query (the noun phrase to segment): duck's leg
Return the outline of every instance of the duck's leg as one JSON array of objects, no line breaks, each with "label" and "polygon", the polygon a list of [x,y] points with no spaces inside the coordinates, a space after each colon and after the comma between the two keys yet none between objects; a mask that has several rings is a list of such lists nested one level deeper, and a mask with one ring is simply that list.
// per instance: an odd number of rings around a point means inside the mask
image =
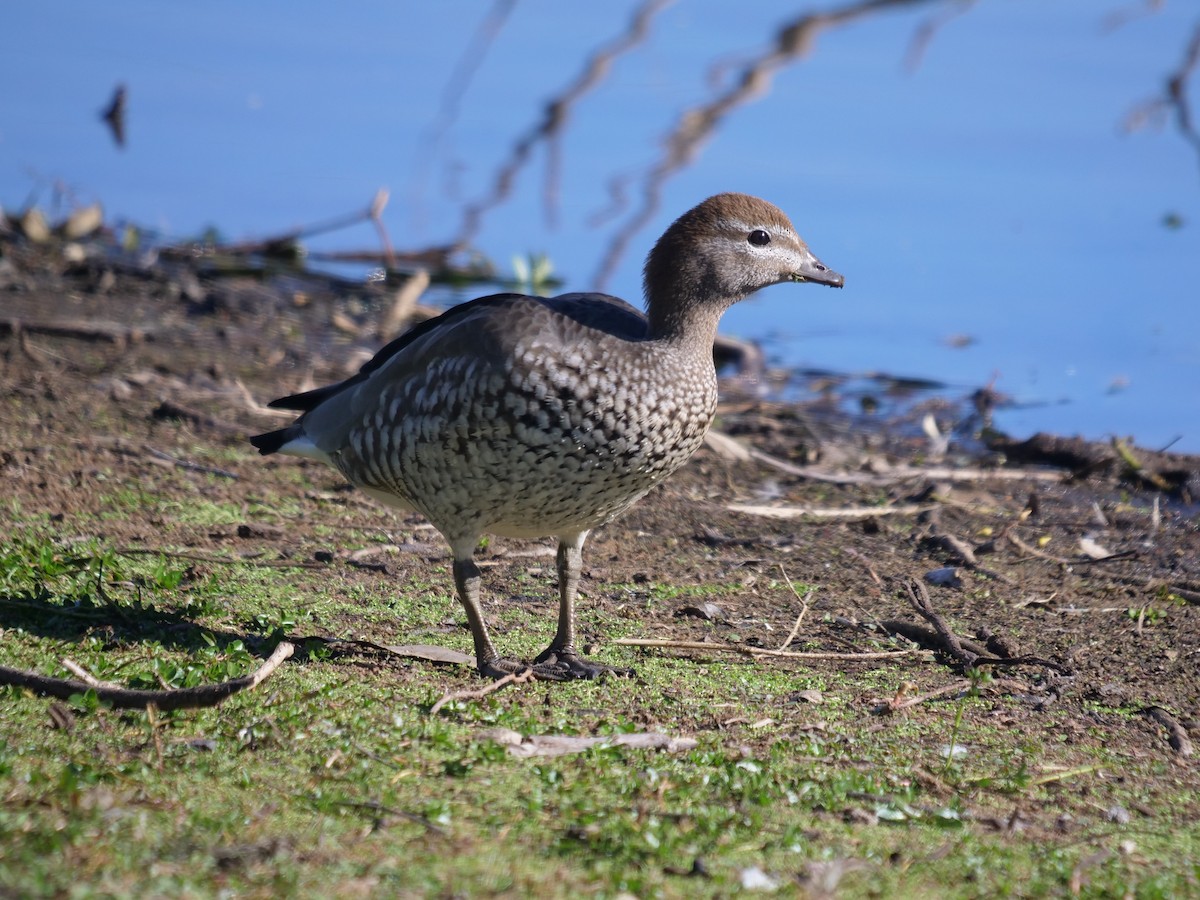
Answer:
[{"label": "duck's leg", "polygon": [[[478,541],[478,536],[450,542],[454,556],[453,573],[458,597],[464,608],[472,634],[478,670],[482,676],[494,679],[523,671],[530,668],[528,664],[520,660],[501,657],[491,640],[480,605],[481,573],[473,558],[474,549]],[[549,673],[543,675],[539,673],[538,677],[553,678]],[[559,676],[557,680],[564,680],[565,676]]]},{"label": "duck's leg", "polygon": [[560,605],[556,634],[550,646],[535,659],[534,670],[538,677],[572,679],[592,679],[607,674],[629,676],[634,674],[632,669],[613,667],[587,659],[579,655],[575,646],[575,603],[582,566],[582,547],[589,533],[585,531],[577,534],[560,536],[556,564],[559,581]]}]

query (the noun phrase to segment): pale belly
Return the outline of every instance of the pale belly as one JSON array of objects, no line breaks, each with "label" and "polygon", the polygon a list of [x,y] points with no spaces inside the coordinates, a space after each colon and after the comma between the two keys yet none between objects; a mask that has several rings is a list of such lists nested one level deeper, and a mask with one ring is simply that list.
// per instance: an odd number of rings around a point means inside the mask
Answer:
[{"label": "pale belly", "polygon": [[671,362],[665,350],[629,361],[634,349],[628,349],[622,365],[614,367],[603,359],[584,359],[564,352],[522,368],[514,363],[499,371],[473,359],[459,369],[404,379],[380,391],[372,405],[329,457],[350,481],[384,502],[422,513],[449,539],[488,533],[526,537],[578,533],[610,521],[685,462],[701,444],[715,412],[717,396],[710,356],[674,362],[669,373],[657,371]]}]

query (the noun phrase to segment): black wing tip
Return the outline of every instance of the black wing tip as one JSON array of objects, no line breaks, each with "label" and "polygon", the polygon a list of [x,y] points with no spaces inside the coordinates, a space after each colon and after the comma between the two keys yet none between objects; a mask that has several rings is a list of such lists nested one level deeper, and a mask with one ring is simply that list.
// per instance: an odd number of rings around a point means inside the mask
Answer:
[{"label": "black wing tip", "polygon": [[294,394],[272,400],[267,404],[268,408],[298,411],[307,411],[315,405],[312,401],[314,395],[327,389],[318,389],[316,390]]},{"label": "black wing tip", "polygon": [[270,455],[277,452],[286,444],[296,437],[298,433],[296,426],[290,426],[286,428],[261,434],[250,436],[248,441],[263,455]]}]

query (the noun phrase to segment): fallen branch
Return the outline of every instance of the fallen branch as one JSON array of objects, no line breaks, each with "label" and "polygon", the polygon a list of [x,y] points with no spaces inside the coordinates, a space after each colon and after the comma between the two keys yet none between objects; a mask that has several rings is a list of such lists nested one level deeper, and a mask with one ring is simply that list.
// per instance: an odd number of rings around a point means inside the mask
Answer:
[{"label": "fallen branch", "polygon": [[725,507],[731,511],[770,518],[789,519],[808,517],[818,519],[852,519],[873,518],[891,515],[915,515],[930,511],[936,507],[926,504],[910,504],[882,507],[825,508],[809,507],[795,507],[731,504]]},{"label": "fallen branch", "polygon": [[[908,638],[945,654],[960,665],[963,670],[976,669],[986,665],[999,668],[1031,665],[1050,669],[1064,675],[1072,673],[1069,668],[1053,661],[1033,656],[1001,656],[985,655],[989,652],[985,647],[956,635],[936,610],[923,583],[915,579],[907,579],[905,586],[911,604],[915,610],[933,626],[932,632],[914,625],[891,621],[881,624],[885,629],[899,633]],[[999,641],[994,641],[993,646],[999,645]]]},{"label": "fallen branch", "polygon": [[28,321],[15,318],[0,319],[0,334],[22,335],[32,333],[94,341],[106,341],[122,347],[131,342],[139,342],[145,339],[148,333],[144,330],[119,324],[96,321],[75,321],[71,320],[51,321]]},{"label": "fallen branch", "polygon": [[254,415],[286,419],[291,419],[295,417],[295,411],[276,409],[258,402],[250,391],[240,379],[234,379],[232,383],[232,393],[239,399],[246,410]]},{"label": "fallen branch", "polygon": [[427,269],[419,268],[414,271],[395,293],[392,304],[378,326],[377,333],[378,338],[387,344],[400,334],[412,316],[420,297],[428,287],[431,279]]},{"label": "fallen branch", "polygon": [[737,462],[749,461],[753,456],[754,452],[730,436],[712,428],[704,437],[704,445],[726,460]]},{"label": "fallen branch", "polygon": [[478,689],[470,689],[453,692],[445,695],[436,702],[430,709],[430,715],[436,715],[447,703],[458,700],[478,700],[511,684],[523,684],[535,680],[533,668],[526,668],[516,673],[510,673]]},{"label": "fallen branch", "polygon": [[76,664],[66,659],[62,663],[83,680],[58,679],[27,671],[0,666],[0,684],[24,687],[41,694],[63,699],[92,690],[98,699],[115,707],[129,709],[154,707],[161,711],[214,706],[241,691],[254,688],[268,677],[287,659],[294,653],[294,644],[282,641],[267,660],[254,673],[225,682],[175,690],[141,690],[122,688],[96,679]]},{"label": "fallen branch", "polygon": [[752,448],[747,451],[749,458],[786,473],[810,480],[838,484],[856,484],[878,486],[886,486],[919,478],[935,481],[959,482],[1031,480],[1053,482],[1062,482],[1063,474],[1039,469],[995,469],[968,467],[961,468],[945,467],[896,466],[882,473],[856,472],[841,472],[817,465],[801,466]]},{"label": "fallen branch", "polygon": [[998,668],[1022,666],[1028,665],[1041,667],[1050,669],[1064,675],[1071,675],[1071,668],[1046,659],[1034,656],[1025,655],[1009,657],[983,657],[975,660],[974,667],[978,668],[986,665]]},{"label": "fallen branch", "polygon": [[916,612],[928,621],[939,637],[942,649],[965,669],[971,669],[980,655],[965,648],[962,642],[933,607],[932,601],[922,581],[909,578],[905,583],[905,588],[908,594],[910,603]]},{"label": "fallen branch", "polygon": [[[385,187],[376,192],[368,206],[364,209],[346,214],[321,222],[297,228],[265,238],[234,243],[217,245],[216,250],[221,253],[240,256],[255,254],[278,255],[290,255],[302,239],[339,230],[367,221],[373,223],[380,235],[384,259],[394,266],[394,252],[382,223],[381,215],[389,200],[389,192]],[[191,252],[191,247],[167,248],[177,253],[187,254]]]},{"label": "fallen branch", "polygon": [[1056,563],[1063,566],[1067,566],[1072,564],[1071,560],[1048,553],[1034,547],[1023,540],[1012,531],[1008,531],[1005,535],[1006,539],[1016,548],[1032,557]]},{"label": "fallen branch", "polygon": [[894,481],[904,478],[922,477],[936,481],[986,481],[991,480],[1010,481],[1032,480],[1037,481],[1060,482],[1064,479],[1061,473],[1047,471],[1043,469],[1021,468],[985,468],[923,467],[901,466],[886,474]]},{"label": "fallen branch", "polygon": [[1052,562],[1065,567],[1077,567],[1128,559],[1137,559],[1139,554],[1137,550],[1122,551],[1098,557],[1081,556],[1076,558],[1066,558],[1047,553],[1036,548],[1029,544],[1012,531],[1005,533],[1004,538],[1020,551],[1030,556]]},{"label": "fallen branch", "polygon": [[352,647],[373,652],[387,656],[394,656],[406,659],[414,659],[443,664],[475,667],[475,657],[459,651],[435,645],[383,645],[368,640],[343,638],[319,635],[296,636],[289,635],[290,639],[300,645],[310,642],[319,643],[336,651],[340,647]]},{"label": "fallen branch", "polygon": [[1181,587],[1177,585],[1168,584],[1168,591],[1178,596],[1187,602],[1194,604],[1200,604],[1200,591]]},{"label": "fallen branch", "polygon": [[762,656],[793,659],[824,659],[847,660],[885,659],[912,655],[921,651],[911,650],[851,653],[847,652],[798,652],[712,642],[686,641],[659,639],[644,639],[631,638],[612,640],[612,644],[622,646],[726,652],[757,658]]},{"label": "fallen branch", "polygon": [[969,679],[961,679],[950,684],[923,694],[908,696],[905,690],[898,691],[894,696],[875,705],[871,712],[876,715],[885,715],[904,710],[923,703],[950,695],[962,694],[972,689],[978,693],[1007,694],[1023,692],[1029,689],[1026,684],[1016,680],[999,678],[983,683],[974,683]]},{"label": "fallen branch", "polygon": [[[928,650],[939,651],[944,649],[944,644],[939,633],[934,629],[911,622],[899,620],[885,620],[878,622],[878,626],[887,632],[898,635]],[[977,654],[981,657],[985,656],[987,651],[982,645],[968,639],[960,638],[961,645],[969,652]]]},{"label": "fallen branch", "polygon": [[674,737],[658,732],[625,733],[613,735],[592,736],[570,735],[531,735],[527,737],[513,730],[504,728],[494,728],[481,733],[480,737],[506,747],[509,754],[523,758],[540,757],[554,757],[582,752],[597,747],[630,747],[636,749],[653,749],[673,753],[684,752],[695,748],[698,743],[694,738]]},{"label": "fallen branch", "polygon": [[1037,777],[1030,782],[1030,786],[1039,786],[1062,781],[1082,775],[1090,774],[1100,770],[1104,767],[1097,765],[1089,765],[1050,773]]}]

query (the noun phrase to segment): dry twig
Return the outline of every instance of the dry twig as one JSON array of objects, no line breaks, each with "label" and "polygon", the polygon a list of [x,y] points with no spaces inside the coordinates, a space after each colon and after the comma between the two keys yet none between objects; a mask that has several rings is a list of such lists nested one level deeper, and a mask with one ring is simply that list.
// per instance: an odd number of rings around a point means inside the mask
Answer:
[{"label": "dry twig", "polygon": [[908,696],[903,692],[899,692],[894,696],[878,704],[871,711],[878,715],[894,713],[950,694],[955,694],[967,690],[971,687],[971,680],[963,679],[943,687],[917,696]]},{"label": "dry twig", "polygon": [[[904,583],[910,602],[915,610],[932,625],[937,638],[936,647],[957,662],[964,671],[984,666],[1007,667],[1030,665],[1042,667],[1064,674],[1070,674],[1069,668],[1050,660],[1028,655],[1011,657],[982,655],[983,647],[955,634],[949,626],[933,607],[932,601],[923,583],[915,579],[909,579]],[[903,633],[898,624],[889,622],[883,627]],[[911,634],[904,635],[913,639]]]},{"label": "dry twig", "polygon": [[823,520],[866,519],[892,515],[916,515],[935,508],[929,505],[911,504],[882,507],[829,508],[729,504],[726,508],[732,511],[769,518],[790,519],[809,517]]},{"label": "dry twig", "polygon": [[781,564],[779,567],[782,575],[792,593],[801,602],[802,607],[792,628],[787,637],[777,650],[783,651],[790,645],[797,635],[803,620],[809,608],[809,601],[816,589],[811,589],[801,598],[785,569]]},{"label": "dry twig", "polygon": [[139,342],[147,338],[147,332],[139,328],[99,321],[75,321],[71,320],[51,321],[28,321],[15,318],[0,319],[0,334],[24,335],[32,333],[94,341],[107,341],[123,348],[128,342]]},{"label": "dry twig", "polygon": [[884,659],[897,658],[912,655],[920,651],[910,650],[854,653],[850,652],[798,652],[712,642],[684,641],[661,639],[645,639],[629,638],[610,641],[613,645],[655,648],[711,651],[734,653],[754,658],[765,657],[796,659],[825,659],[848,660]]},{"label": "dry twig", "polygon": [[238,480],[239,476],[235,473],[216,467],[206,465],[179,458],[148,445],[144,445],[144,449],[150,456],[179,468],[204,474],[209,474],[234,480]]},{"label": "dry twig", "polygon": [[[375,226],[380,236],[385,260],[389,260],[389,268],[394,268],[395,260],[394,253],[381,217],[389,199],[389,190],[381,187],[373,196],[366,208],[311,225],[299,227],[280,234],[260,239],[222,245],[217,248],[222,253],[236,255],[270,254],[296,245],[301,239],[338,230],[367,221]],[[191,254],[191,247],[170,248],[178,253]]]},{"label": "dry twig", "polygon": [[430,709],[430,715],[436,715],[447,703],[458,700],[478,700],[511,684],[523,684],[535,680],[535,675],[532,668],[526,668],[516,673],[510,673],[478,689],[469,689],[448,693],[438,700]]},{"label": "dry twig", "polygon": [[[887,632],[898,635],[914,643],[923,648],[936,651],[944,649],[944,645],[938,632],[931,628],[914,623],[900,620],[883,620],[878,622],[878,626]],[[968,651],[982,656],[986,655],[986,649],[980,644],[965,638],[960,638],[961,645]]]},{"label": "dry twig", "polygon": [[83,667],[69,658],[65,658],[61,660],[61,664],[81,681],[93,688],[120,689],[120,686],[112,682],[105,681],[98,679],[89,672]]},{"label": "dry twig", "polygon": [[467,206],[455,242],[455,246],[463,246],[471,241],[480,228],[484,214],[507,198],[519,172],[530,159],[533,149],[541,142],[547,143],[549,154],[544,196],[548,215],[552,220],[556,202],[558,163],[557,142],[572,110],[584,95],[599,85],[609,73],[616,59],[646,40],[653,17],[669,4],[672,0],[645,0],[635,12],[626,30],[619,36],[598,50],[586,62],[582,70],[573,82],[544,104],[542,119],[531,126],[515,143],[508,157],[496,173],[490,190],[485,197]]},{"label": "dry twig", "polygon": [[419,268],[413,272],[395,294],[392,305],[378,327],[378,337],[385,342],[389,342],[399,334],[416,309],[418,300],[430,284],[430,276],[427,269]]}]

